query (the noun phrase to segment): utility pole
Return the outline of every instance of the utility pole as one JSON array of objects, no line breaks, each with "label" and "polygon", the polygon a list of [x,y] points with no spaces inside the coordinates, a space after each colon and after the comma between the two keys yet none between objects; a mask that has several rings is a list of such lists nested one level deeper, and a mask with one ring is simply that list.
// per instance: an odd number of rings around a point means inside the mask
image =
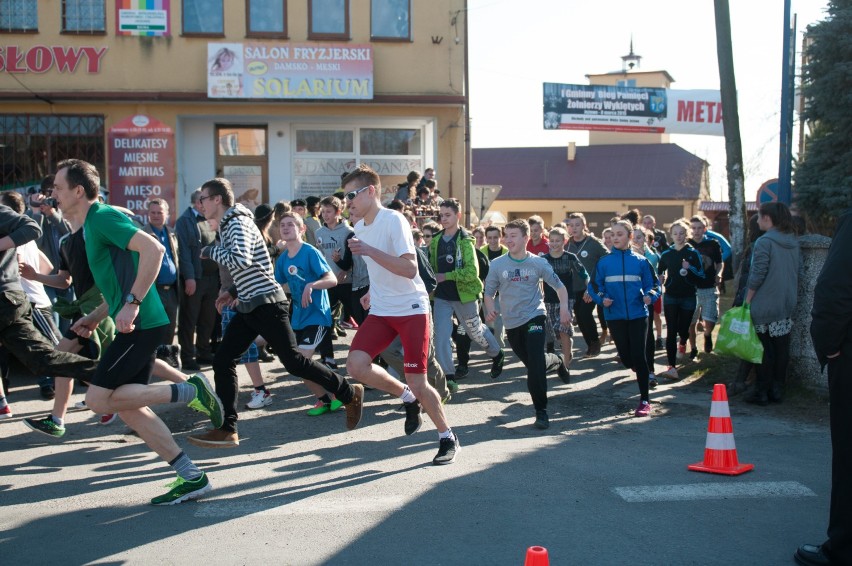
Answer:
[{"label": "utility pole", "polygon": [[795,45],[794,39],[795,33],[795,24],[791,27],[791,0],[784,0],[784,28],[782,54],[781,106],[780,129],[778,198],[778,201],[788,205],[792,203],[791,179],[792,165],[792,144],[794,75],[795,71],[794,55]]},{"label": "utility pole", "polygon": [[730,213],[730,230],[733,267],[736,271],[744,247],[746,207],[745,202],[743,163],[738,111],[737,95],[732,48],[730,13],[728,0],[714,0],[716,27],[717,55],[719,68],[721,99],[723,110],[723,122],[726,152],[726,163]]}]

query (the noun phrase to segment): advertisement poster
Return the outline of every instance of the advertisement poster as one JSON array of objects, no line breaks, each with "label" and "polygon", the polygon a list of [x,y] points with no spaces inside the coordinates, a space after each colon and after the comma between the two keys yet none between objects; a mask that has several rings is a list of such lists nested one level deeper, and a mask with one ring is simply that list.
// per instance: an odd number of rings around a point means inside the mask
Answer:
[{"label": "advertisement poster", "polygon": [[662,133],[711,135],[724,136],[720,92],[715,90],[675,90],[659,88],[621,87],[601,85],[580,85],[544,83],[543,96],[543,129],[560,129],[641,133]]},{"label": "advertisement poster", "polygon": [[116,0],[116,34],[128,36],[170,36],[169,16],[170,12],[170,0]]},{"label": "advertisement poster", "polygon": [[223,167],[223,176],[231,182],[234,194],[235,202],[242,204],[253,211],[262,203],[267,201],[267,197],[262,192],[263,183],[262,166],[258,165],[231,165]]},{"label": "advertisement poster", "polygon": [[146,115],[136,115],[119,122],[109,129],[108,135],[109,173],[109,184],[107,188],[110,192],[109,204],[125,207],[147,221],[147,204],[150,199],[161,198],[168,202],[171,214],[169,223],[173,225],[176,218],[175,211],[176,153],[174,143],[174,132],[170,127]]},{"label": "advertisement poster", "polygon": [[209,43],[207,60],[208,94],[209,98],[348,100],[373,98],[373,54],[371,45],[329,44],[298,44],[283,42],[248,42],[244,43]]}]

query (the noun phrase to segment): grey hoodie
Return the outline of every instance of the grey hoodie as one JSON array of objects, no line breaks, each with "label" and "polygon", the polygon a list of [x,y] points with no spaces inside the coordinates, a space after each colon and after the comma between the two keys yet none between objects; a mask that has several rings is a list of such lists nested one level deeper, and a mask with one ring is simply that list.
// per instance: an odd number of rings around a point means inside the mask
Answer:
[{"label": "grey hoodie", "polygon": [[802,263],[798,240],[794,234],[781,232],[773,228],[768,231],[755,242],[750,272],[747,284],[748,288],[756,292],[751,302],[751,315],[755,324],[766,324],[792,317],[797,302],[798,279],[802,270]]}]

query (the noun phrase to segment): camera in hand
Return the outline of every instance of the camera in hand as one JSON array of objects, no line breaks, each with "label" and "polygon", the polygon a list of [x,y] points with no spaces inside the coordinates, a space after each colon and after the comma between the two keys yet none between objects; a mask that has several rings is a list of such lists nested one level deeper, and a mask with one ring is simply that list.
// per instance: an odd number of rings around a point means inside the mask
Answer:
[{"label": "camera in hand", "polygon": [[42,204],[49,206],[53,208],[57,208],[57,203],[56,199],[51,197],[47,197],[42,200]]}]

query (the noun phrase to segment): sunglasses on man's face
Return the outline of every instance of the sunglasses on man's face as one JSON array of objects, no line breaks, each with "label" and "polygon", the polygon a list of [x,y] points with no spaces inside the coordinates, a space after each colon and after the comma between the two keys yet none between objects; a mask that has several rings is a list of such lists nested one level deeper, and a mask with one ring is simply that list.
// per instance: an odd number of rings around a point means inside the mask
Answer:
[{"label": "sunglasses on man's face", "polygon": [[359,194],[370,187],[372,185],[368,185],[353,191],[351,191],[345,194],[345,198],[350,201],[354,200],[357,196]]}]

